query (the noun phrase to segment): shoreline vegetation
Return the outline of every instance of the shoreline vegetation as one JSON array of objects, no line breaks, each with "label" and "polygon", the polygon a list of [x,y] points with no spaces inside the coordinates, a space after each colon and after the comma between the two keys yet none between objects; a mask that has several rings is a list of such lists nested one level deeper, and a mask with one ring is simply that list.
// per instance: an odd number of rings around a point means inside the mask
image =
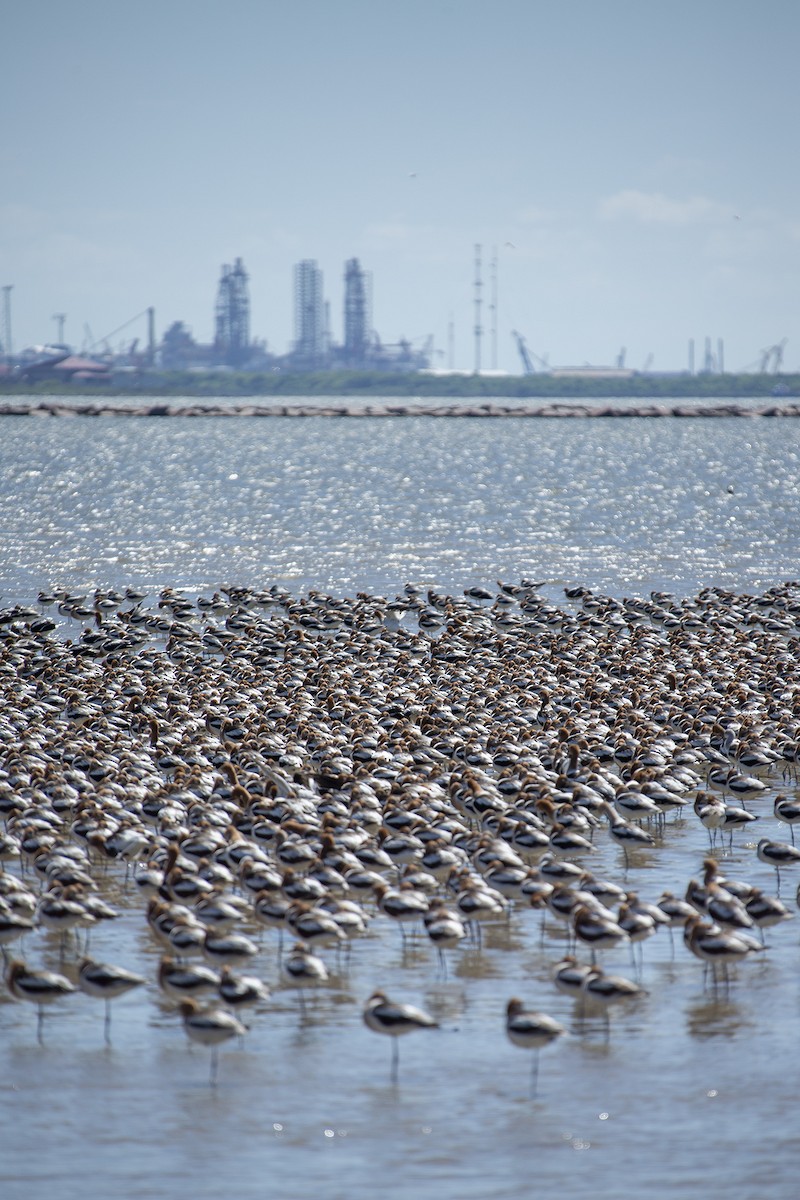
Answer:
[{"label": "shoreline vegetation", "polygon": [[800,374],[641,374],[625,378],[608,378],[576,375],[558,376],[543,374],[524,376],[472,375],[428,375],[423,373],[345,372],[292,373],[187,372],[148,372],[97,384],[81,380],[48,379],[30,383],[5,378],[0,383],[0,396],[73,396],[233,398],[240,397],[382,397],[475,399],[482,398],[583,400],[587,399],[747,399],[800,397]]}]

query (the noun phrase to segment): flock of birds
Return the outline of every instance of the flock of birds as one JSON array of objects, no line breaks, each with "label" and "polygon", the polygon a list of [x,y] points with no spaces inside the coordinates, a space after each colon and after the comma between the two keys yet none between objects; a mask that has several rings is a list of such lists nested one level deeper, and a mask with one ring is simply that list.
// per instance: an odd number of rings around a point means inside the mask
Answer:
[{"label": "flock of birds", "polygon": [[[551,975],[558,990],[608,1016],[608,1007],[641,995],[641,945],[662,928],[679,931],[716,986],[729,986],[729,966],[765,953],[764,930],[794,915],[780,897],[781,872],[800,862],[793,831],[800,818],[795,773],[800,754],[800,583],[792,582],[749,596],[707,587],[694,598],[613,599],[582,587],[567,588],[563,607],[546,600],[537,581],[469,587],[460,598],[409,584],[394,600],[359,592],[354,599],[232,586],[194,600],[172,587],[149,599],[140,592],[40,593],[37,604],[0,609],[0,937],[8,994],[37,1006],[39,1040],[46,1006],[78,990],[105,1002],[105,1039],[110,1040],[111,1002],[146,984],[179,1011],[187,1037],[211,1048],[211,1082],[216,1082],[219,1045],[247,1033],[242,1010],[268,1002],[270,990],[253,969],[263,929],[277,933],[283,981],[299,993],[322,987],[376,919],[431,942],[442,977],[465,939],[480,950],[482,925],[536,912],[557,924],[561,947]],[[161,956],[156,980],[88,956],[89,931],[119,914],[102,895],[110,872],[126,880],[127,905],[138,906]],[[629,885],[628,870],[655,854],[687,822],[700,822],[709,835],[702,876],[648,901]],[[775,870],[776,894],[722,874],[722,860],[739,832],[770,815],[781,837],[759,839],[754,857]],[[428,1012],[375,991],[362,1009],[367,1028],[392,1037],[392,1079],[398,1076],[398,1036],[439,1024]],[[540,1050],[566,1032],[561,1024],[515,997],[507,1001],[505,1033],[513,1044],[532,1051],[534,1091]],[[50,958],[59,945],[59,970],[39,969],[12,955],[11,944],[40,937]],[[605,837],[619,845],[619,878],[597,878],[590,863]],[[597,955],[629,944],[633,979],[605,972]]]}]

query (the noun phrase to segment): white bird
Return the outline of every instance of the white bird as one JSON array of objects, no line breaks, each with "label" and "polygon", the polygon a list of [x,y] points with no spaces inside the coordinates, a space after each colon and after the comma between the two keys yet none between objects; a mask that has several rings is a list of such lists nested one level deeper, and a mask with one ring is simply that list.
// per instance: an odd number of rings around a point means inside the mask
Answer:
[{"label": "white bird", "polygon": [[86,957],[80,961],[78,975],[78,985],[81,991],[88,995],[103,999],[105,1003],[104,1035],[106,1042],[110,1043],[111,1010],[110,1005],[111,1000],[120,996],[136,987],[143,985],[146,981],[143,977],[125,969],[105,963],[101,963]]},{"label": "white bird", "polygon": [[202,1010],[191,998],[181,1002],[180,1010],[185,1030],[190,1039],[212,1049],[210,1079],[211,1086],[215,1086],[217,1078],[219,1045],[225,1041],[237,1036],[243,1036],[248,1030],[239,1020],[230,1013],[219,1009]]},{"label": "white bird", "polygon": [[797,863],[800,859],[800,851],[794,846],[783,842],[773,841],[765,838],[760,840],[757,847],[757,855],[760,860],[775,867],[777,878],[778,894],[780,891],[780,869]]},{"label": "white bird", "polygon": [[554,1041],[566,1032],[563,1026],[546,1014],[536,1011],[526,1010],[521,999],[513,998],[508,1001],[506,1015],[506,1032],[509,1039],[515,1046],[534,1050],[531,1081],[531,1097],[535,1095],[538,1076],[538,1063],[540,1050]]},{"label": "white bird", "polygon": [[8,965],[5,977],[6,986],[14,999],[28,1001],[36,1004],[38,1009],[37,1038],[41,1044],[42,1040],[44,1013],[44,1006],[76,991],[73,984],[63,976],[54,972],[29,969],[23,961],[13,960]]},{"label": "white bird", "polygon": [[223,966],[220,977],[219,990],[220,997],[228,1007],[237,1009],[248,1005],[252,1005],[268,1001],[270,997],[270,990],[266,983],[254,976],[236,974],[227,966]]},{"label": "white bird", "polygon": [[372,1030],[392,1037],[392,1053],[391,1076],[393,1082],[397,1081],[399,1054],[398,1037],[423,1028],[438,1028],[438,1022],[426,1012],[412,1005],[392,1002],[382,991],[378,990],[371,995],[364,1008],[363,1017],[367,1026]]},{"label": "white bird", "polygon": [[583,991],[587,999],[601,1005],[604,1011],[606,1039],[609,1037],[610,1027],[608,1008],[613,1004],[645,994],[644,989],[637,984],[621,976],[605,974],[601,968],[595,967],[588,973],[584,982]]},{"label": "white bird", "polygon": [[290,982],[299,989],[301,1008],[305,1012],[305,1003],[304,992],[306,988],[315,987],[328,982],[329,976],[327,969],[322,959],[312,953],[308,945],[303,942],[297,942],[283,965],[284,972]]},{"label": "white bird", "polygon": [[220,976],[210,968],[200,964],[196,965],[182,964],[169,956],[161,959],[158,976],[158,982],[161,989],[169,998],[180,1002],[204,993],[217,990],[220,983]]}]

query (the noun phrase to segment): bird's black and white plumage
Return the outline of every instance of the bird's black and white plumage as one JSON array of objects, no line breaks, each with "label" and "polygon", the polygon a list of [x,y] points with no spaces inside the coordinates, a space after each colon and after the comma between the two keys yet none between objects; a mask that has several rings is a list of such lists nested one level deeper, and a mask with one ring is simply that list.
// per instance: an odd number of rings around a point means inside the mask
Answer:
[{"label": "bird's black and white plumage", "polygon": [[381,991],[375,991],[366,1002],[363,1013],[365,1024],[372,1030],[392,1037],[393,1042],[391,1074],[392,1080],[396,1082],[399,1057],[398,1038],[413,1031],[428,1028],[438,1028],[438,1022],[431,1016],[419,1008],[412,1005],[393,1002]]}]

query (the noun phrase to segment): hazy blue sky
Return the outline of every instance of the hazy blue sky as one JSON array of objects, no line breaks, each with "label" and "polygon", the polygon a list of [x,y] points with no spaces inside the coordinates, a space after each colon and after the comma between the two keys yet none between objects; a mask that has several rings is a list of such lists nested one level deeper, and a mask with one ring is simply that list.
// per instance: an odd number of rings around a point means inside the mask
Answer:
[{"label": "hazy blue sky", "polygon": [[[499,260],[498,366],[518,370],[512,327],[552,363],[611,363],[624,344],[630,365],[669,369],[686,365],[688,339],[724,338],[726,367],[738,370],[758,360],[761,349],[787,336],[786,367],[800,366],[800,159],[798,153],[800,5],[794,0],[243,0],[5,0],[0,25],[0,82],[3,118],[0,139],[0,284],[12,284],[14,347],[55,338],[54,312],[66,312],[65,338],[80,347],[87,323],[97,338],[154,304],[159,336],[174,319],[184,319],[199,340],[210,340],[220,265],[242,255],[250,277],[251,331],[282,353],[293,339],[292,264],[315,257],[324,271],[334,337],[340,339],[344,260],[356,255],[373,275],[374,325],[385,341],[430,335],[446,351],[448,319],[454,320],[457,366],[473,364],[473,247],[481,242],[488,301],[488,260],[495,245]],[[490,365],[489,312],[484,307],[484,365]],[[144,321],[123,336],[145,335]]]}]

